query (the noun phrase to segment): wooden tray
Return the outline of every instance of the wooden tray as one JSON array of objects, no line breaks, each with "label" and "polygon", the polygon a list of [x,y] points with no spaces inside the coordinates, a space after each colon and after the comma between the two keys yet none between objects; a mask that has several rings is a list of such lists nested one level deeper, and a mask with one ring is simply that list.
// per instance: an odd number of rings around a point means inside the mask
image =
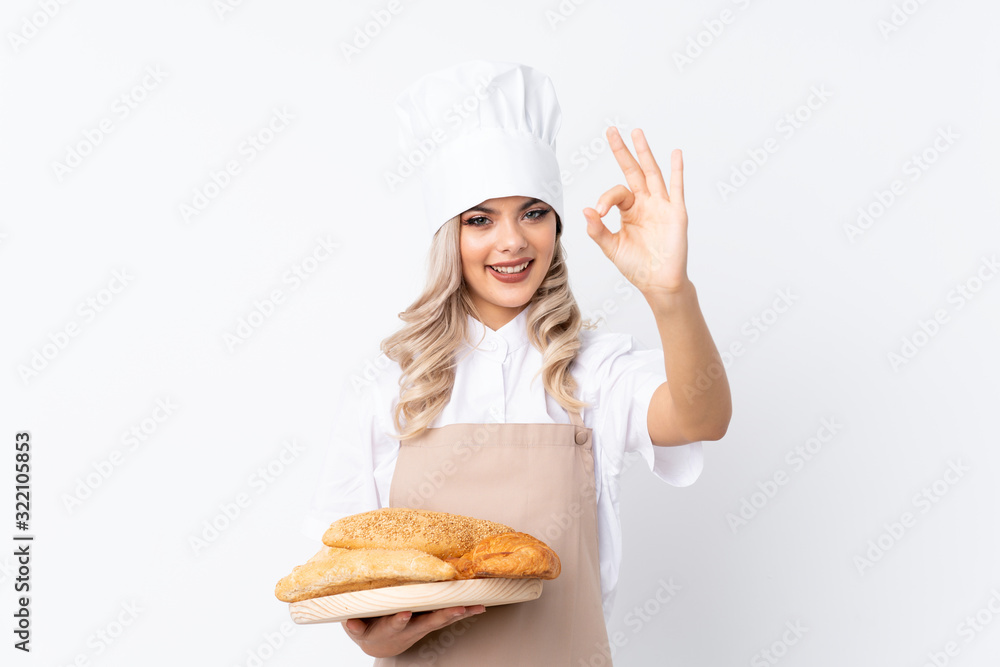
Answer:
[{"label": "wooden tray", "polygon": [[531,579],[484,578],[403,585],[345,593],[289,603],[289,610],[293,621],[298,624],[310,624],[342,621],[352,618],[362,618],[393,614],[403,611],[425,611],[457,606],[469,606],[478,604],[493,606],[528,601],[539,597],[542,590],[542,579]]}]

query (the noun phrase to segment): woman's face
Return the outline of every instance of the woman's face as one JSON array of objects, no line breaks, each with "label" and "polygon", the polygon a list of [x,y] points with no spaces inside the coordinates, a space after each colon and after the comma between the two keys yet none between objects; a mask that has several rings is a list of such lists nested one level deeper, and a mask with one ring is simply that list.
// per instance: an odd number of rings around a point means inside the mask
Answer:
[{"label": "woman's face", "polygon": [[[495,331],[511,320],[524,309],[542,282],[551,264],[555,245],[556,217],[553,208],[539,199],[517,196],[489,199],[461,214],[460,246],[463,275],[472,299],[483,318],[483,323]],[[510,273],[520,268],[527,261],[527,265],[522,271]]]}]

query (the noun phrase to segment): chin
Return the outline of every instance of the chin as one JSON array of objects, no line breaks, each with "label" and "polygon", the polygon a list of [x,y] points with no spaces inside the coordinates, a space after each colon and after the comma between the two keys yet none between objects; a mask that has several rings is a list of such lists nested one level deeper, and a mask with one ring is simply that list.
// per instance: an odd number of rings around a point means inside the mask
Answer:
[{"label": "chin", "polygon": [[492,301],[491,303],[496,307],[508,309],[516,309],[521,307],[527,304],[529,300],[525,300],[507,301]]},{"label": "chin", "polygon": [[536,289],[525,289],[517,294],[494,295],[492,302],[497,305],[510,308],[517,307],[524,305],[530,300]]}]

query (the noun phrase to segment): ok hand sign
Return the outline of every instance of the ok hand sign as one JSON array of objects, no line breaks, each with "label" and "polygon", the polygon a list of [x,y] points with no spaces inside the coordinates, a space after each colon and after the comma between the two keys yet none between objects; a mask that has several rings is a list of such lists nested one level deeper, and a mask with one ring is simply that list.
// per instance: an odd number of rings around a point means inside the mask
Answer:
[{"label": "ok hand sign", "polygon": [[[588,222],[588,234],[625,277],[648,298],[657,294],[672,294],[680,290],[689,282],[686,271],[687,253],[687,215],[683,197],[682,156],[680,149],[675,149],[671,154],[670,192],[641,129],[633,130],[632,137],[639,159],[634,158],[615,127],[609,127],[607,132],[608,141],[629,185],[616,185],[601,195],[595,208],[585,208],[583,212]],[[620,212],[621,229],[613,234],[601,220],[612,206],[617,206]]]}]

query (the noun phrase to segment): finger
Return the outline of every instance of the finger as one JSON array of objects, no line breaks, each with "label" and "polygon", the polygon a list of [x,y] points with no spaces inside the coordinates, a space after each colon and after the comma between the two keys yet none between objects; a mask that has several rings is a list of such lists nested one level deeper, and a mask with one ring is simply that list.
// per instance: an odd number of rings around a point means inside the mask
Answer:
[{"label": "finger", "polygon": [[675,148],[671,155],[670,197],[674,199],[683,205],[684,201],[683,184],[683,166],[682,151]]},{"label": "finger", "polygon": [[598,245],[607,257],[612,257],[612,251],[615,246],[615,234],[610,231],[604,224],[596,210],[590,207],[583,209],[584,215],[588,222],[587,229],[588,234]]},{"label": "finger", "polygon": [[367,628],[367,623],[360,619],[349,619],[343,622],[342,625],[347,633],[352,636],[359,636],[364,634]]},{"label": "finger", "polygon": [[352,619],[342,622],[342,625],[349,635],[356,639],[360,639],[372,631],[383,633],[387,631],[391,633],[397,633],[405,630],[412,616],[412,612],[407,611],[388,616],[374,618],[367,621],[363,619]]},{"label": "finger", "polygon": [[606,131],[609,143],[632,191],[637,194],[648,194],[649,191],[646,184],[646,179],[641,167],[625,144],[617,129],[613,126]]},{"label": "finger", "polygon": [[407,628],[407,626],[412,616],[412,612],[407,611],[405,612],[399,612],[388,619],[387,626],[395,632],[400,632]]},{"label": "finger", "polygon": [[486,609],[481,604],[474,607],[454,607],[437,610],[413,620],[410,625],[410,629],[422,637],[425,634],[447,626],[465,617],[473,615],[473,613],[468,610],[480,607],[484,610]]},{"label": "finger", "polygon": [[604,193],[599,197],[597,206],[595,207],[598,214],[602,217],[608,213],[612,206],[616,206],[622,211],[630,209],[635,201],[635,196],[633,192],[623,185],[618,184]]},{"label": "finger", "polygon": [[632,131],[632,137],[640,165],[645,175],[646,184],[651,194],[661,195],[669,201],[669,197],[662,173],[653,155],[642,129],[637,128]]}]

